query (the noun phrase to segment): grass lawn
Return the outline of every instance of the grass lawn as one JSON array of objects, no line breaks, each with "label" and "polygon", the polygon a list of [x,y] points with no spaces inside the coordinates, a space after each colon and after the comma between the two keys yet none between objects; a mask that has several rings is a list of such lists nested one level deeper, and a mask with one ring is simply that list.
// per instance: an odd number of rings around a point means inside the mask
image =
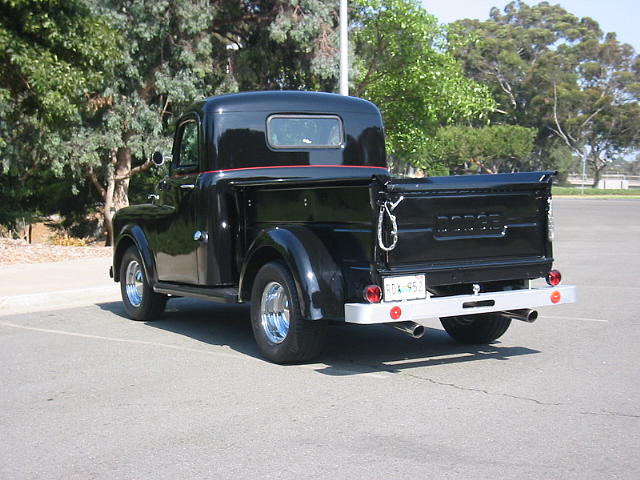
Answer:
[{"label": "grass lawn", "polygon": [[640,189],[625,189],[627,190],[619,189],[597,189],[589,187],[584,187],[584,193],[582,192],[580,187],[564,187],[552,186],[552,193],[554,196],[601,197],[610,197],[615,198],[619,197],[626,198],[640,198]]}]

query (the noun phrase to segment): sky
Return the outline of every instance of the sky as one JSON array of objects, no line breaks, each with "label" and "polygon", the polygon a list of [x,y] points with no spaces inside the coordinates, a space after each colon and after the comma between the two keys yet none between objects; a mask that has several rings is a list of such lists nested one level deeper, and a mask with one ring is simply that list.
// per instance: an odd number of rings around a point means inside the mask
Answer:
[{"label": "sky", "polygon": [[[579,17],[587,16],[597,21],[604,32],[615,32],[619,41],[631,44],[636,52],[640,52],[640,0],[546,0],[551,4],[559,4],[567,11]],[[502,10],[511,0],[422,0],[422,3],[427,11],[435,16],[442,23],[447,23],[464,18],[488,19],[490,9],[495,6]],[[536,0],[524,1],[531,6],[540,3]]]}]

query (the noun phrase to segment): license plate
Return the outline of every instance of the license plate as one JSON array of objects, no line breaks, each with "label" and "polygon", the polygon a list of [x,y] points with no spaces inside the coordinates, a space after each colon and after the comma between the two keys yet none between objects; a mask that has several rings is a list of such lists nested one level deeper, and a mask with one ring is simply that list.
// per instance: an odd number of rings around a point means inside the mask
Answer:
[{"label": "license plate", "polygon": [[388,277],[384,279],[384,302],[403,300],[422,299],[426,298],[425,275],[412,275],[410,276]]}]

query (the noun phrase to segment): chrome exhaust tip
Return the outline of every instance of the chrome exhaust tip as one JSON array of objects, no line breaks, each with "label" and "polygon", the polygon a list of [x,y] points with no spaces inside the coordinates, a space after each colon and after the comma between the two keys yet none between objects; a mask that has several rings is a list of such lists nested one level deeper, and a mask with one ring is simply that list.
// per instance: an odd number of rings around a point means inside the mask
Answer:
[{"label": "chrome exhaust tip", "polygon": [[538,312],[534,310],[528,309],[519,309],[521,310],[516,310],[499,312],[502,317],[526,322],[531,323],[535,322],[538,317]]},{"label": "chrome exhaust tip", "polygon": [[424,335],[425,331],[424,326],[412,321],[405,321],[403,322],[398,322],[386,323],[384,324],[410,336],[416,339],[420,338]]}]

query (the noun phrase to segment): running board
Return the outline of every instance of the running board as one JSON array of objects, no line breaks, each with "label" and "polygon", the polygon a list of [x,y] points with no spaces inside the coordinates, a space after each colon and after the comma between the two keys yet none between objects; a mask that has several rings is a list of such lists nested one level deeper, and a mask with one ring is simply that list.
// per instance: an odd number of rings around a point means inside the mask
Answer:
[{"label": "running board", "polygon": [[195,298],[224,303],[239,303],[238,296],[238,288],[232,287],[220,287],[216,288],[191,286],[164,282],[158,282],[153,289],[156,293],[166,294],[174,296]]}]

